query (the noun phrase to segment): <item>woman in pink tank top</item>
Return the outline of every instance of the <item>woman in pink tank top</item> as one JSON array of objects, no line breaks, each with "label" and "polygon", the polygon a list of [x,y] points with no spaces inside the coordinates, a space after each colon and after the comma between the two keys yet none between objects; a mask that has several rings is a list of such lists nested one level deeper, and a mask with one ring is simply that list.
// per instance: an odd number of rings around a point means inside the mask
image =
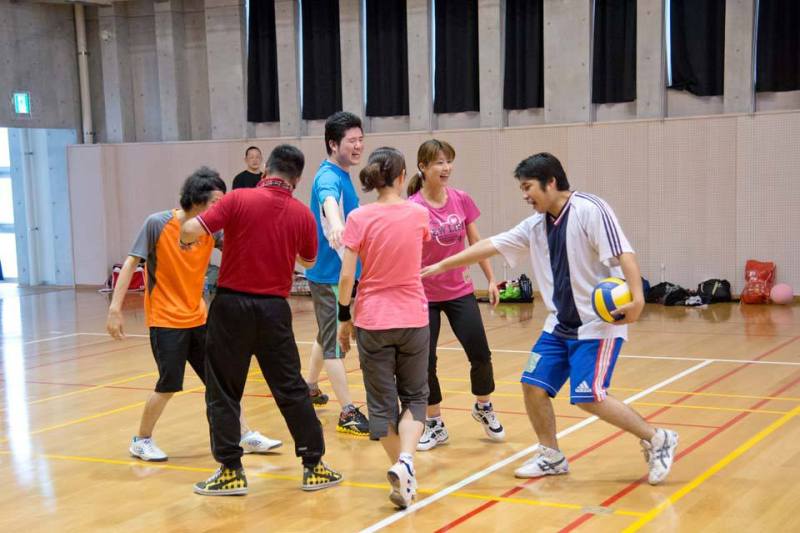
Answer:
[{"label": "woman in pink tank top", "polygon": [[[449,436],[441,416],[442,393],[437,376],[437,346],[441,321],[441,311],[445,314],[455,334],[465,351],[471,366],[470,372],[471,390],[476,397],[471,416],[481,424],[487,436],[496,442],[504,440],[505,432],[492,407],[490,395],[495,389],[491,356],[482,320],[467,266],[423,279],[423,283],[429,303],[430,341],[428,375],[430,394],[428,400],[426,427],[416,449],[422,451],[429,450],[447,441]],[[408,188],[409,200],[426,208],[430,215],[430,228],[432,239],[423,245],[423,266],[431,265],[464,250],[467,242],[471,245],[481,239],[475,222],[480,215],[480,211],[467,193],[449,186],[455,155],[453,147],[448,142],[432,139],[423,143],[418,150],[418,172],[411,180]],[[486,260],[479,263],[487,279],[490,302],[496,306],[499,296],[490,262]]]},{"label": "woman in pink tank top", "polygon": [[[401,195],[405,179],[405,160],[397,149],[384,147],[373,151],[359,177],[365,191],[378,190],[378,201],[350,211],[341,242],[345,247],[339,285],[339,342],[345,352],[349,350],[351,332],[355,324],[359,356],[367,397],[370,438],[380,441],[393,464],[386,474],[391,485],[390,500],[401,509],[410,505],[415,497],[417,484],[413,464],[413,455],[424,428],[428,391],[427,373],[429,341],[427,300],[420,276],[423,241],[430,239],[428,211],[420,206],[404,200]],[[357,259],[361,260],[362,267],[354,313],[355,320],[351,322],[350,309]]]}]

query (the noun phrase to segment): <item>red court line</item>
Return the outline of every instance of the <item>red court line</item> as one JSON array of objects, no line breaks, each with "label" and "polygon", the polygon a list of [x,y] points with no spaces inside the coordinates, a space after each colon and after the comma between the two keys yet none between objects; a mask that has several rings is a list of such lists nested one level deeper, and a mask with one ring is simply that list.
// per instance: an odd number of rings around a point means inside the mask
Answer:
[{"label": "red court line", "polygon": [[[498,503],[494,500],[485,503],[466,513],[437,529],[435,533],[448,531]],[[600,440],[570,457],[568,461],[573,462],[594,450],[614,440],[627,432],[620,430],[613,434]],[[701,392],[742,370],[753,365],[749,363],[745,363],[695,389],[693,393]],[[544,478],[532,478],[515,486],[503,493],[500,497],[508,497],[522,490],[527,486]],[[796,336],[791,339],[778,345],[756,357],[754,360],[758,361],[785,347],[800,338],[800,336]],[[644,419],[649,420],[669,410],[671,406],[665,406],[650,414]],[[671,403],[671,405],[677,405],[692,397],[691,393],[687,394]]]},{"label": "red court line", "polygon": [[[727,429],[733,426],[751,414],[750,412],[742,412],[728,421],[718,428],[700,438],[687,448],[679,453],[675,457],[675,463]],[[601,507],[607,507],[620,500],[645,482],[648,476],[644,476],[639,479],[631,483],[599,504]],[[560,530],[560,533],[565,533],[573,530],[585,523],[592,518],[595,514],[588,513],[581,516]],[[781,393],[800,383],[800,377],[797,377],[789,383],[781,387],[769,396],[773,396]],[[765,399],[752,405],[749,409],[757,409],[773,400]]]}]

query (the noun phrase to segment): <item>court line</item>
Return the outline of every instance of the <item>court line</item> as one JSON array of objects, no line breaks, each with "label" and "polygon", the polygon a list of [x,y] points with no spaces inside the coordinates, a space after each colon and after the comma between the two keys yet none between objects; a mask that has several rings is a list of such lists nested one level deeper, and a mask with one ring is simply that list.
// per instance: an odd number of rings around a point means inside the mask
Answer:
[{"label": "court line", "polygon": [[666,509],[676,503],[707,480],[788,422],[800,413],[800,406],[796,406],[793,410],[763,429],[705,471],[686,484],[680,489],[647,513],[633,524],[625,529],[623,533],[634,533],[653,520]]},{"label": "court line", "polygon": [[[70,420],[62,423],[32,431],[27,435],[32,436],[69,426],[103,417],[139,407],[145,405],[145,400],[132,404],[82,417],[82,418]],[[173,397],[176,397],[188,394],[205,388],[201,386],[176,393]],[[0,440],[0,444],[10,441],[10,437],[5,437]]]},{"label": "court line", "polygon": [[61,339],[74,337],[79,335],[79,333],[73,333],[52,337],[46,338],[33,340],[24,342],[23,345],[28,345],[43,342],[47,342]]},{"label": "court line", "polygon": [[[800,366],[800,362],[792,361],[776,361],[746,360],[714,357],[710,358],[696,357],[671,356],[630,355],[627,354],[618,356],[621,358],[634,359],[668,360],[675,361],[709,361],[721,363],[746,364],[779,365],[796,366]],[[493,353],[507,353],[530,354],[530,350],[514,350],[490,348]],[[455,351],[463,352],[463,348],[457,348],[442,346],[438,346],[436,350]],[[74,335],[101,336],[107,336],[107,333],[80,332]],[[126,334],[126,337],[130,337],[149,338],[149,335],[139,334]],[[315,341],[301,341],[295,340],[296,344],[312,345]],[[798,337],[792,337],[787,345]]]},{"label": "court line", "polygon": [[[696,449],[747,417],[751,413],[743,412],[730,419],[718,428],[708,433],[678,453],[675,457],[675,462],[680,461],[682,458],[691,453]],[[600,504],[600,506],[611,505],[621,499],[644,483],[646,477],[643,476],[604,500]],[[574,529],[591,519],[593,515],[584,514],[571,522],[559,532],[565,533]],[[774,395],[780,394],[796,386],[800,381],[800,375],[786,384],[783,385],[774,391]],[[758,408],[768,403],[771,400],[762,400],[753,404],[751,408]],[[617,435],[622,434],[620,431]]]},{"label": "court line", "polygon": [[[27,402],[28,405],[33,405],[53,400],[72,396],[85,393],[104,388],[110,388],[116,385],[133,381],[158,374],[156,372],[150,372],[126,378],[116,381],[98,385],[90,385],[89,388],[84,389],[47,397]],[[3,406],[0,410],[1,413],[7,409]]]},{"label": "court line", "polygon": [[[613,434],[600,440],[568,458],[569,461],[574,461],[627,433],[622,429]],[[449,530],[492,506],[494,502],[489,502],[466,513],[453,520],[437,530],[437,533]],[[694,392],[702,392],[751,365],[742,364],[712,379],[694,390]],[[781,343],[755,357],[757,361],[762,359],[798,340],[800,335]],[[651,420],[667,411],[673,406],[677,405],[692,397],[688,394],[672,402],[670,406],[662,408],[646,416],[644,420]],[[506,496],[522,490],[526,485],[537,482],[543,478],[535,478],[516,485],[504,493]],[[570,525],[577,524],[579,520],[586,521],[594,515],[584,515]],[[789,385],[776,391],[773,395],[779,394],[788,389]],[[739,413],[738,417],[746,417],[749,413]],[[721,431],[716,429],[713,433]],[[763,405],[766,401],[757,405]]]},{"label": "court line", "polygon": [[[688,394],[692,396],[705,397],[712,397],[740,399],[765,399],[777,401],[800,402],[800,397],[782,397],[718,393],[697,393],[689,391],[665,390],[656,391],[659,394],[682,395]],[[639,388],[622,387],[611,387],[607,390],[612,393],[621,391],[628,392],[638,392],[644,389]],[[465,378],[448,378],[438,377],[439,381],[452,382],[469,383],[471,379]],[[519,385],[520,381],[495,380],[495,384],[506,385]]]},{"label": "court line", "polygon": [[[52,460],[57,460],[83,462],[121,466],[130,466],[155,469],[205,473],[214,473],[217,468],[184,466],[164,463],[145,462],[131,459],[126,460],[84,456],[53,454],[36,454],[36,457]],[[588,506],[579,504],[537,500],[525,498],[505,498],[492,495],[459,492],[451,495],[452,496],[466,499],[475,499],[485,501],[499,501],[521,505],[576,510],[586,510]],[[297,476],[259,472],[245,472],[249,478],[257,478],[301,482],[303,476]],[[390,489],[390,484],[383,484],[356,482],[345,479],[340,485],[346,487],[386,490]],[[640,517],[645,516],[644,512],[621,509],[604,509],[607,513],[621,516]],[[435,493],[435,489],[419,489],[420,493]],[[0,455],[13,455],[10,450],[0,450]]]},{"label": "court line", "polygon": [[[396,512],[388,517],[362,530],[362,533],[369,533],[378,531],[425,507],[498,470],[530,454],[539,447],[537,443],[485,468],[438,492],[416,503],[402,511]],[[626,403],[630,403],[656,390],[695,372],[711,364],[711,361],[704,361],[700,363],[682,371],[639,393],[633,395],[622,401]],[[556,434],[557,438],[562,438],[598,420],[597,416],[591,416]]]}]

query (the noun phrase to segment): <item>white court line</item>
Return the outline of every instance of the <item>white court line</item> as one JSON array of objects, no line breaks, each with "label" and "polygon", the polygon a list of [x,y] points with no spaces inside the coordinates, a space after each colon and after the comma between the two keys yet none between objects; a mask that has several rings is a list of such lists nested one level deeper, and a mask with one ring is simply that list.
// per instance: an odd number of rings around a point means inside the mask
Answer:
[{"label": "white court line", "polygon": [[[800,362],[780,361],[749,360],[725,358],[712,358],[671,356],[624,355],[619,355],[620,358],[684,361],[710,362],[721,363],[743,364],[800,366]],[[492,353],[513,353],[530,355],[530,350],[520,350],[498,349],[491,348]],[[437,347],[437,350],[452,351],[459,351],[463,352],[463,348],[443,347]],[[107,333],[90,333],[77,333],[69,335],[107,336]],[[149,338],[149,335],[139,334],[126,334],[126,337],[136,337]],[[311,345],[315,341],[296,341],[296,344]]]},{"label": "white court line", "polygon": [[[404,510],[396,513],[362,530],[361,533],[372,533],[390,525],[415,512],[437,501],[531,453],[538,447],[537,443],[502,460],[416,503]],[[698,370],[713,363],[713,360],[706,360],[667,379],[627,398],[622,402],[629,404]],[[591,416],[558,433],[556,438],[562,438],[598,420],[597,416]]]},{"label": "white court line", "polygon": [[61,339],[74,337],[80,335],[80,333],[73,333],[52,337],[39,339],[28,341],[23,343],[23,345],[28,345],[43,342],[51,341]]}]

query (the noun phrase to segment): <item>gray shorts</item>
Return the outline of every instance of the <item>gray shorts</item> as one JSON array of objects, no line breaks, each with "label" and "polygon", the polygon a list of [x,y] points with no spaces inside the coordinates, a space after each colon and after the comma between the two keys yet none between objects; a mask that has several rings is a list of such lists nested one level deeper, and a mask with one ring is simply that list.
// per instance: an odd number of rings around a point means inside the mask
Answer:
[{"label": "gray shorts", "polygon": [[344,358],[345,354],[340,348],[337,341],[338,315],[338,285],[319,284],[309,280],[309,286],[318,328],[316,342],[322,346],[324,359],[337,359]]},{"label": "gray shorts", "polygon": [[366,391],[369,419],[370,439],[375,440],[388,435],[388,429],[390,425],[397,431],[399,420],[406,410],[410,411],[414,420],[424,423],[426,418],[427,399],[429,394],[428,373],[429,327],[425,326],[421,328],[404,328],[384,330],[366,330],[356,327],[356,333],[360,362]]}]

